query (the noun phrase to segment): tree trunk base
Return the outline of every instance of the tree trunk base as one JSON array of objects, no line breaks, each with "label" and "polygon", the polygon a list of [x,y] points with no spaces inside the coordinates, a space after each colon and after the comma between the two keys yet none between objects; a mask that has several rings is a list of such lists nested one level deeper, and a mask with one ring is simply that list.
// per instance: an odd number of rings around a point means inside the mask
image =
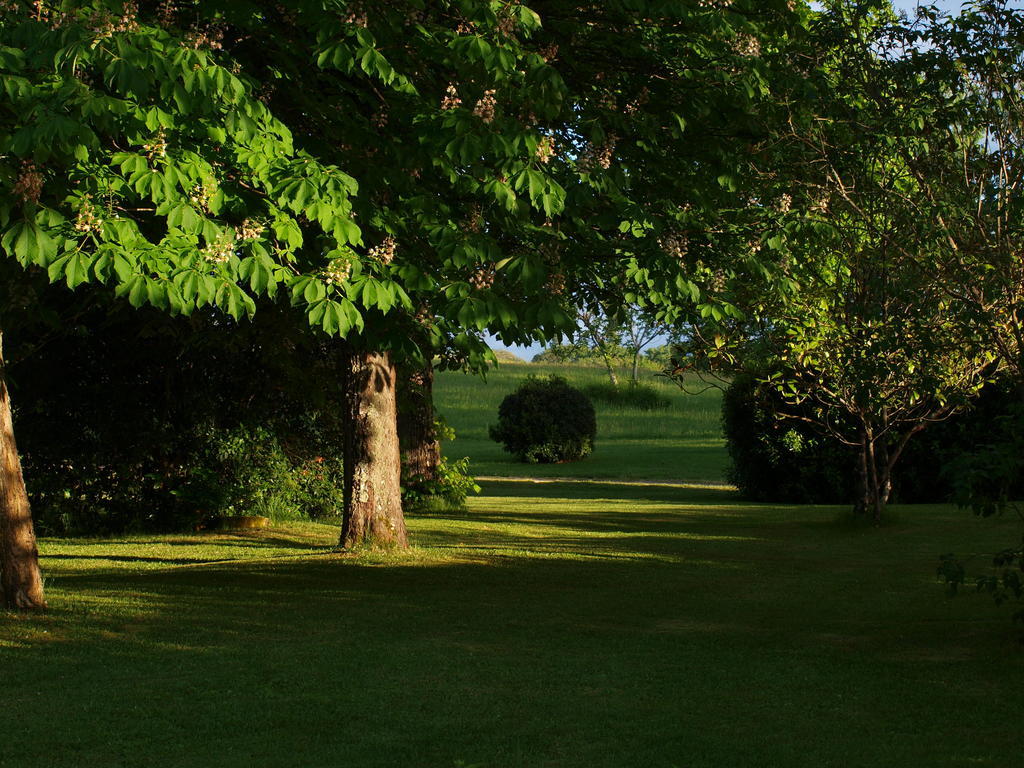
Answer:
[{"label": "tree trunk base", "polygon": [[401,503],[401,461],[397,428],[396,371],[390,354],[351,352],[347,355],[346,378],[345,475],[345,510],[340,545],[346,549],[368,546],[404,549],[408,547],[408,536]]},{"label": "tree trunk base", "polygon": [[7,609],[28,611],[46,609],[46,604],[34,528],[13,428],[12,410],[3,369],[2,331],[0,331],[0,603]]}]

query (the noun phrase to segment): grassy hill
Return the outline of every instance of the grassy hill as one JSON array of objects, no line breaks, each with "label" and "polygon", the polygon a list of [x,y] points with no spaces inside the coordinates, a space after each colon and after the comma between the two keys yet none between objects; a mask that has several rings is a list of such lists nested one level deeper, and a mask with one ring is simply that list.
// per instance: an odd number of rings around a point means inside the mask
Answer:
[{"label": "grassy hill", "polygon": [[500,364],[505,365],[527,364],[529,362],[508,350],[498,349],[500,350],[491,350]]},{"label": "grassy hill", "polygon": [[686,394],[675,384],[649,370],[642,372],[642,383],[656,388],[670,403],[670,408],[646,411],[596,403],[598,434],[594,453],[585,460],[569,464],[527,465],[517,462],[488,437],[487,427],[496,422],[499,402],[529,375],[560,375],[576,386],[608,381],[603,367],[577,365],[531,364],[527,366],[501,366],[483,378],[455,372],[440,373],[435,384],[435,400],[438,411],[456,429],[457,439],[444,449],[450,457],[470,456],[472,470],[480,475],[510,477],[518,476],[650,479],[681,482],[722,483],[728,461],[720,426],[720,392],[714,388],[699,394]]}]

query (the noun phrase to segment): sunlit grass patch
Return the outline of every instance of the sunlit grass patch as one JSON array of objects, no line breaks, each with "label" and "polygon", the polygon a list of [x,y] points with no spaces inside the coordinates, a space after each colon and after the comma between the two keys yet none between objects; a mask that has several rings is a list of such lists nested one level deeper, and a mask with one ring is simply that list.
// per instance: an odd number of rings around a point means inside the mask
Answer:
[{"label": "sunlit grass patch", "polygon": [[947,601],[933,577],[936,554],[951,545],[980,562],[1003,543],[1014,521],[978,521],[951,507],[902,508],[895,523],[881,529],[850,528],[835,508],[745,504],[721,484],[487,481],[466,512],[410,516],[413,552],[338,553],[336,526],[291,524],[249,534],[221,533],[41,543],[52,610],[42,617],[0,616],[0,663],[7,700],[18,710],[18,739],[0,741],[0,765],[263,765],[454,766],[457,761],[484,766],[644,766],[1011,765],[1022,746],[1006,716],[1024,703],[1016,635],[1003,611],[984,598]]},{"label": "sunlit grass patch", "polygon": [[580,386],[605,382],[603,369],[589,365],[504,365],[483,378],[455,372],[440,373],[435,386],[435,402],[440,413],[456,429],[457,440],[445,449],[453,457],[470,456],[472,473],[487,476],[514,476],[614,478],[618,477],[723,482],[727,460],[720,425],[720,393],[714,389],[698,394],[686,394],[675,384],[649,370],[643,372],[643,381],[671,403],[668,408],[651,411],[596,402],[598,432],[594,453],[582,461],[560,464],[520,464],[488,437],[488,427],[496,422],[499,403],[527,376],[557,374]]}]

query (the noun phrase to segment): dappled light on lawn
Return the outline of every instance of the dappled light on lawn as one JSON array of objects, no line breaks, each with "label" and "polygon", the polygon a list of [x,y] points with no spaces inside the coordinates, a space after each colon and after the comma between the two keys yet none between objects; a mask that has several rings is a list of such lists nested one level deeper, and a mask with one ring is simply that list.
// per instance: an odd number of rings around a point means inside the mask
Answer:
[{"label": "dappled light on lawn", "polygon": [[[734,765],[822,766],[841,753],[854,765],[951,765],[967,732],[980,765],[1000,766],[1019,751],[1007,730],[992,726],[1021,695],[1020,676],[991,660],[1019,653],[1016,636],[999,610],[986,599],[946,601],[930,574],[940,546],[954,538],[979,558],[1002,543],[1011,521],[970,521],[951,506],[905,508],[883,529],[850,528],[839,507],[775,507],[739,502],[731,491],[664,484],[492,482],[464,513],[410,516],[411,552],[367,551],[354,555],[334,551],[336,527],[295,523],[261,532],[41,542],[52,612],[30,621],[15,617],[0,624],[0,653],[8,692],[19,702],[22,739],[17,764],[53,764],[53,754],[85,754],[105,764],[200,763],[216,752],[219,765],[330,764],[340,756],[359,766],[450,765],[461,755],[483,765],[607,766],[679,764],[679,755],[729,756]],[[96,721],[117,729],[118,740],[98,737]],[[352,719],[360,728],[324,729],[318,724]],[[744,722],[743,739],[726,723]],[[90,697],[66,696],[66,690],[87,690]]]}]

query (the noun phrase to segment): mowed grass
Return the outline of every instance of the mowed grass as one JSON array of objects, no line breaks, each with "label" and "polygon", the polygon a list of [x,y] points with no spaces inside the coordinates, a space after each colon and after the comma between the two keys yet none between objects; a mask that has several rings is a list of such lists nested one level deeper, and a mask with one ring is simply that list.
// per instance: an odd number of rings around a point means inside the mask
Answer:
[{"label": "mowed grass", "polygon": [[[512,477],[566,477],[647,479],[723,483],[727,463],[720,423],[720,392],[715,388],[689,395],[673,383],[649,370],[642,371],[642,382],[655,388],[671,402],[668,409],[644,410],[596,403],[598,434],[594,453],[579,463],[526,465],[518,462],[488,437],[488,427],[497,422],[499,405],[528,375],[560,375],[576,386],[608,382],[604,368],[578,365],[505,364],[488,373],[486,379],[457,372],[440,373],[435,384],[435,401],[438,411],[456,431],[456,440],[444,448],[450,457],[470,456],[472,472],[485,476]],[[620,370],[620,386],[627,386],[629,372]],[[694,392],[700,385],[694,382]]]},{"label": "mowed grass", "polygon": [[[533,366],[505,366],[485,383],[453,373],[439,377],[438,404],[461,433],[454,446],[469,452],[479,475],[567,475],[565,481],[491,479],[463,512],[411,516],[412,552],[336,552],[337,525],[289,522],[262,532],[40,541],[51,611],[41,617],[0,613],[0,679],[9,711],[7,738],[0,739],[0,766],[252,766],[668,768],[874,766],[1018,766],[1024,747],[1018,720],[1024,701],[1024,650],[1007,606],[997,607],[987,596],[966,594],[949,601],[935,577],[938,554],[956,550],[977,573],[1020,534],[1014,519],[980,520],[950,506],[896,507],[893,521],[878,529],[853,524],[835,507],[763,506],[743,502],[719,481],[726,457],[718,431],[718,393],[690,397],[660,382],[674,401],[671,411],[634,412],[600,409],[598,453],[585,463],[549,466],[512,464],[484,436],[499,401]],[[601,370],[563,369],[567,376],[600,381]]]},{"label": "mowed grass", "polygon": [[739,502],[729,490],[660,485],[493,481],[464,513],[410,518],[416,549],[408,556],[336,553],[334,526],[295,523],[260,533],[41,542],[52,610],[42,618],[0,614],[0,672],[8,714],[0,766],[566,766],[789,766],[1018,766],[1024,746],[1018,720],[1024,700],[1024,655],[1007,613],[982,595],[946,600],[933,575],[938,553],[954,548],[979,567],[1018,533],[1011,520],[977,520],[948,506],[897,508],[897,521],[879,530],[844,523],[836,507],[763,507]]}]

